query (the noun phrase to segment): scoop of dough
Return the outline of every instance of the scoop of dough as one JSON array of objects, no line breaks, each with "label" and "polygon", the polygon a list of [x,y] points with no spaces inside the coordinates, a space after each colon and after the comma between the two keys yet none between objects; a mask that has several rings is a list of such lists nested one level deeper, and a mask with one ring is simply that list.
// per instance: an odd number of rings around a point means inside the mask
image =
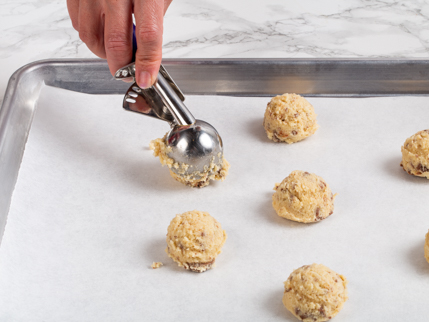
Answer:
[{"label": "scoop of dough", "polygon": [[213,218],[209,213],[200,211],[194,210],[176,216],[171,222],[168,228],[167,239],[167,247],[166,252],[178,265],[194,272],[204,272],[212,267],[218,254],[221,254],[221,249],[226,240],[226,233],[221,227],[220,223]]},{"label": "scoop of dough", "polygon": [[416,176],[429,178],[429,130],[423,130],[415,134],[407,139],[401,149],[402,153],[402,158],[401,167],[408,173]]},{"label": "scoop of dough", "polygon": [[429,263],[429,231],[426,235],[424,249],[425,257],[428,263]]},{"label": "scoop of dough", "polygon": [[[168,156],[171,148],[165,144],[165,135],[163,139],[159,138],[150,142],[150,149],[154,151],[154,156],[159,157],[160,161],[163,166],[166,165],[170,170],[170,175],[177,181],[192,187],[201,188],[210,184],[210,180],[218,180],[223,181],[227,176],[230,165],[222,156],[222,167],[220,167],[212,161],[209,167],[207,167],[203,173],[199,172],[192,173],[192,175],[180,175],[181,171],[183,174],[190,166],[186,164],[177,162]],[[171,170],[173,168],[177,169],[179,174],[177,174]]]},{"label": "scoop of dough", "polygon": [[336,315],[342,308],[345,302],[348,298],[346,285],[347,281],[345,277],[320,264],[314,264],[310,265],[306,265],[293,271],[284,285],[285,289],[283,297],[283,303],[286,308],[299,319],[307,322],[322,321],[327,321]]},{"label": "scoop of dough", "polygon": [[295,170],[279,184],[277,182],[274,188],[275,192],[272,197],[272,205],[279,216],[295,221],[306,223],[317,222],[326,218],[332,214],[334,209],[334,197],[327,183],[319,176],[306,172]]},{"label": "scoop of dough", "polygon": [[300,141],[314,134],[318,127],[316,120],[316,115],[313,106],[304,98],[296,94],[283,94],[284,95],[273,97],[268,104],[265,112],[263,124],[269,139],[275,142],[281,142],[292,143]]}]

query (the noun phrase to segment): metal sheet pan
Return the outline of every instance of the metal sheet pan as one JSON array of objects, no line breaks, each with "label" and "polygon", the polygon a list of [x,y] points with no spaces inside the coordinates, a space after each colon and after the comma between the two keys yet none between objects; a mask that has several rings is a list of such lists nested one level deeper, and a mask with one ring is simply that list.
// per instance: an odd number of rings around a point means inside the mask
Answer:
[{"label": "metal sheet pan", "polygon": [[[354,97],[412,95],[429,95],[429,59],[388,59],[382,60],[346,59],[167,59],[162,62],[186,95],[272,96],[286,92],[300,93],[306,96]],[[16,71],[10,78],[0,113],[0,243],[3,234],[11,198],[40,89],[44,84],[73,91],[92,94],[124,94],[128,85],[114,80],[109,71],[105,61],[96,59],[57,59],[39,61],[27,65]]]},{"label": "metal sheet pan", "polygon": [[[120,101],[120,96],[98,97],[90,96],[43,87],[46,84],[86,93],[124,93],[115,86],[127,87],[129,85],[115,82],[111,79],[105,64],[99,61],[88,62],[88,66],[79,62],[81,68],[69,70],[64,66],[58,69],[53,67],[54,62],[46,62],[46,67],[36,67],[39,79],[33,74],[35,66],[29,68],[29,73],[14,79],[15,85],[13,104],[2,106],[0,118],[6,125],[2,130],[1,161],[2,180],[4,173],[11,174],[7,171],[21,168],[10,213],[9,225],[3,241],[2,250],[1,280],[4,286],[2,294],[3,298],[11,298],[9,302],[29,316],[39,308],[49,306],[56,308],[50,301],[57,297],[58,309],[56,313],[61,315],[61,299],[70,304],[69,298],[57,296],[73,289],[73,278],[70,282],[66,276],[75,276],[76,272],[88,273],[82,267],[82,261],[76,261],[75,266],[62,265],[61,260],[63,254],[69,254],[61,244],[50,238],[64,234],[62,227],[67,227],[75,231],[78,239],[83,235],[88,244],[101,242],[95,250],[90,247],[83,247],[83,251],[87,250],[85,258],[97,258],[101,263],[105,263],[106,269],[98,276],[97,265],[92,269],[94,279],[86,280],[79,284],[82,288],[74,288],[76,299],[81,299],[83,292],[90,298],[94,315],[91,320],[88,316],[83,317],[85,310],[76,310],[79,314],[74,315],[76,320],[98,321],[104,312],[106,321],[116,321],[124,318],[126,311],[131,320],[140,320],[137,313],[143,316],[142,312],[133,308],[133,303],[146,303],[146,312],[150,311],[151,317],[156,319],[182,315],[182,319],[193,320],[190,309],[184,309],[189,293],[178,299],[171,296],[171,303],[174,311],[163,311],[157,315],[155,308],[165,302],[164,296],[179,294],[185,289],[194,292],[200,290],[199,285],[206,285],[211,290],[208,295],[214,300],[219,299],[218,305],[203,306],[209,303],[204,301],[198,312],[203,314],[216,311],[219,320],[251,320],[254,313],[261,319],[294,320],[281,305],[282,282],[290,271],[303,263],[321,262],[346,275],[350,282],[350,300],[337,318],[356,321],[360,319],[383,318],[383,316],[395,322],[410,316],[415,320],[424,320],[428,312],[423,300],[428,297],[425,286],[428,269],[422,253],[423,237],[429,226],[425,215],[428,204],[426,180],[406,175],[399,166],[400,153],[399,148],[405,138],[405,133],[412,134],[416,127],[421,130],[427,123],[424,116],[429,115],[426,106],[426,97],[409,98],[413,102],[419,102],[414,106],[409,106],[410,114],[401,107],[408,105],[408,98],[401,97],[362,100],[345,98],[346,104],[337,104],[346,96],[361,97],[385,95],[390,97],[400,94],[387,84],[397,84],[399,79],[403,79],[402,84],[405,89],[410,79],[418,80],[416,84],[425,83],[424,77],[417,78],[418,65],[423,61],[418,60],[414,69],[415,76],[407,74],[402,78],[398,72],[395,80],[380,80],[383,68],[378,67],[379,72],[371,75],[378,80],[373,87],[365,84],[367,91],[363,94],[358,92],[358,88],[353,89],[349,84],[349,91],[345,94],[341,79],[344,75],[333,81],[330,91],[314,94],[312,90],[318,86],[330,87],[329,83],[315,86],[323,77],[328,78],[329,72],[314,78],[314,84],[306,83],[308,88],[297,82],[296,87],[278,88],[274,81],[272,90],[260,91],[256,94],[263,96],[270,96],[288,91],[304,92],[308,96],[331,96],[339,98],[315,98],[313,105],[317,106],[321,128],[315,136],[299,144],[290,146],[270,144],[266,139],[261,126],[261,116],[258,111],[262,111],[267,98],[207,97],[207,105],[198,113],[203,113],[223,135],[229,159],[233,166],[230,176],[225,182],[213,187],[194,191],[181,186],[168,190],[172,181],[149,152],[143,153],[134,148],[143,139],[144,143],[150,141],[152,133],[161,133],[166,124],[154,124],[143,128],[139,126],[139,122],[147,123],[133,114],[122,112],[117,106]],[[62,199],[51,196],[44,191],[41,195],[52,198],[39,198],[36,202],[48,205],[53,211],[47,211],[43,213],[49,224],[44,227],[45,220],[37,220],[38,216],[31,216],[31,211],[22,211],[17,221],[16,206],[28,200],[27,195],[37,189],[23,189],[21,178],[32,177],[33,172],[26,161],[32,161],[41,155],[55,164],[63,164],[60,159],[56,159],[54,153],[39,154],[39,147],[44,147],[46,142],[57,140],[67,128],[81,132],[80,141],[74,142],[79,149],[79,142],[85,141],[87,149],[92,150],[99,142],[95,139],[86,141],[92,121],[100,124],[104,134],[115,133],[109,128],[126,124],[128,133],[123,131],[116,135],[112,135],[116,141],[107,141],[106,150],[101,151],[101,155],[106,155],[104,165],[98,170],[113,175],[100,177],[113,179],[118,172],[124,176],[118,183],[124,183],[127,189],[120,189],[115,185],[110,185],[109,199],[118,196],[117,192],[134,191],[141,185],[151,188],[144,192],[144,198],[127,198],[135,206],[126,206],[135,216],[127,216],[126,220],[112,216],[106,218],[98,203],[94,204],[94,211],[81,212],[71,209],[70,216],[52,216],[56,209],[60,209],[61,205],[53,206],[51,202],[56,199],[61,204]],[[216,215],[228,233],[229,237],[218,268],[202,276],[187,274],[165,259],[166,267],[161,271],[152,271],[143,267],[163,254],[164,242],[161,238],[164,234],[171,213],[180,210],[170,209],[168,204],[158,211],[154,207],[144,206],[147,199],[153,203],[167,193],[178,198],[189,195],[190,191],[194,196],[193,200],[183,199],[184,204],[201,209],[211,208],[216,211]],[[329,183],[334,190],[340,194],[336,203],[336,215],[320,224],[308,226],[288,221],[277,217],[270,206],[271,187],[276,180],[281,180],[280,174],[275,166],[277,158],[284,160],[284,171],[291,168],[314,169],[314,173],[320,173]],[[251,96],[249,88],[234,89],[233,83],[238,87],[242,86],[242,82],[232,82],[230,86],[221,86],[223,78],[219,76],[217,86],[223,90],[216,92],[216,82],[212,80],[203,94],[214,94]],[[104,290],[120,289],[125,310],[116,306],[118,298],[106,291],[102,292],[104,297],[97,300],[97,294],[85,291],[87,283],[102,286]],[[115,238],[118,234],[109,234],[109,244],[105,243],[101,235],[97,238],[95,232],[102,233],[99,229],[99,223],[104,223],[104,230],[115,228],[117,224],[123,225],[119,235],[127,236],[127,241]],[[132,162],[121,163],[124,160],[135,160],[126,153],[112,153],[121,142],[130,143],[132,137],[135,143],[131,149],[138,157],[134,168]],[[109,276],[116,277],[118,272],[123,272],[130,285],[138,284],[133,294],[121,288],[122,284],[108,283]],[[183,60],[170,65],[166,64],[179,84],[186,83],[190,76],[182,77],[180,71],[184,64]],[[246,148],[246,155],[250,155],[255,146],[258,151],[263,151],[268,158],[255,158],[250,162],[246,162],[238,152]],[[141,153],[145,165],[153,165],[149,174],[143,174],[144,178],[141,182],[122,180],[130,177],[135,178],[140,171],[142,163],[140,157]],[[133,265],[132,269],[137,275],[130,275],[130,262],[121,257],[116,257],[125,248],[136,249],[131,258]],[[139,209],[162,215],[148,225],[141,220]],[[106,77],[109,81],[99,80],[100,84],[110,84],[112,91],[105,92],[106,87],[99,88],[90,80],[82,85],[81,79],[90,79],[90,77]],[[258,185],[254,184],[255,176],[245,176],[245,169],[264,169],[264,178],[258,178]],[[45,252],[46,257],[37,257],[39,265],[34,266],[35,261],[31,255],[37,254],[37,248],[45,250],[44,245],[49,245],[55,253]],[[205,105],[205,98],[200,96],[188,97],[189,107]],[[76,107],[80,109],[79,120],[86,119],[88,123],[75,126],[69,115],[74,115]],[[110,118],[103,119],[94,111],[110,104]],[[44,294],[34,307],[24,305],[33,294]],[[46,183],[46,169],[39,174],[40,181],[32,181],[48,187],[59,187],[54,184]],[[147,286],[149,282],[156,286],[156,294],[145,292],[147,301],[142,301],[142,297],[138,297],[143,289],[155,290]],[[235,303],[236,298],[240,298],[237,309],[230,313],[225,302]],[[25,284],[25,278],[36,272],[36,283]],[[22,165],[20,166],[24,146],[31,125],[32,127]],[[77,256],[81,253],[72,241],[69,251]],[[88,101],[92,102],[91,117],[84,110]],[[231,198],[237,194],[246,204],[232,202]],[[240,75],[242,61],[238,61],[234,76]],[[411,91],[399,95],[428,95],[423,91],[418,93]],[[165,287],[166,279],[174,282],[176,288]],[[392,64],[386,64],[384,70],[394,74]],[[218,292],[222,287],[229,293],[220,298]],[[68,102],[64,112],[57,108],[64,101]],[[289,69],[304,72],[305,68],[299,68],[292,64]],[[35,242],[45,233],[46,243]],[[247,106],[252,113],[242,113],[242,106]],[[37,140],[41,130],[45,135],[46,140]],[[103,257],[107,253],[95,251],[100,249],[104,250],[115,257]],[[205,75],[196,72],[192,81],[199,83],[197,75]],[[50,286],[38,293],[38,285]],[[228,202],[222,209],[219,204],[220,199]],[[314,239],[320,241],[317,248],[312,247]],[[259,64],[265,61],[254,61],[253,68],[257,68]],[[409,62],[400,68],[411,70]],[[240,81],[251,83],[243,74]],[[145,133],[144,137],[136,135],[135,130]],[[270,251],[260,250],[265,245],[269,245]],[[17,163],[4,163],[14,157]],[[84,176],[71,176],[79,182]],[[145,247],[145,254],[141,255],[139,247]],[[223,122],[219,115],[227,115],[227,119]],[[49,292],[55,286],[60,293]],[[13,246],[19,244],[20,248],[12,252]],[[80,98],[80,103],[76,104],[72,98]],[[21,280],[15,280],[15,275],[25,277]],[[243,289],[243,285],[252,285],[251,289]],[[66,320],[72,320],[73,309]],[[176,64],[182,66],[174,74]],[[204,63],[202,70],[211,70]],[[363,64],[363,61],[353,61],[356,65]],[[13,183],[8,193],[12,194],[15,177]],[[393,291],[392,281],[394,281],[397,291]],[[38,112],[34,113],[35,105],[39,105]],[[15,151],[16,154],[8,154],[4,151]],[[88,212],[93,215],[89,219],[85,216]],[[405,304],[397,306],[391,304],[399,302]],[[191,94],[184,86],[185,95]],[[7,209],[2,209],[6,220]],[[379,120],[388,120],[380,126]],[[157,178],[166,178],[160,184]],[[249,239],[249,233],[258,237]],[[70,152],[77,151],[66,145]],[[134,294],[137,302],[130,301]],[[242,119],[234,125],[232,120]],[[29,208],[32,204],[28,202],[24,208]],[[74,218],[69,222],[62,222],[68,218]],[[34,317],[21,320],[38,320]],[[65,61],[56,62],[60,67]],[[8,257],[4,254],[12,254],[12,260]],[[73,131],[69,137],[76,138]],[[199,278],[199,283],[194,283],[195,278]],[[372,299],[367,294],[371,289]],[[106,187],[102,187],[94,191],[101,191]],[[58,219],[57,226],[51,224]],[[19,271],[30,274],[19,275]],[[36,142],[40,142],[38,146],[31,145]],[[85,74],[84,69],[93,73]],[[93,138],[104,137],[96,134]],[[283,65],[282,61],[277,61],[278,65]],[[216,197],[210,196],[214,190]],[[88,233],[81,235],[82,229]],[[145,238],[140,238],[143,230]],[[66,266],[68,274],[62,270]],[[15,258],[16,266],[6,264],[14,263]],[[102,98],[104,105],[98,103]],[[122,118],[121,124],[115,122]],[[96,168],[101,164],[94,162]],[[123,209],[121,203],[117,209]],[[8,207],[10,201],[5,199]],[[344,61],[346,65],[352,62]],[[312,65],[311,70],[317,70]],[[378,93],[373,88],[379,88]],[[4,101],[10,100],[10,95]],[[39,98],[41,104],[36,104]],[[83,261],[83,267],[88,262]],[[72,310],[74,305],[68,305]],[[233,63],[229,60],[226,65]],[[93,69],[88,67],[95,64]],[[112,99],[117,103],[111,104]],[[27,229],[28,234],[22,233]],[[93,72],[99,68],[100,72]],[[393,104],[397,100],[400,104]],[[252,310],[245,306],[252,306]],[[377,148],[377,153],[372,152]],[[68,281],[63,284],[63,279]],[[189,61],[191,67],[193,61]],[[86,179],[92,182],[90,177]],[[37,153],[28,154],[32,151]]]}]

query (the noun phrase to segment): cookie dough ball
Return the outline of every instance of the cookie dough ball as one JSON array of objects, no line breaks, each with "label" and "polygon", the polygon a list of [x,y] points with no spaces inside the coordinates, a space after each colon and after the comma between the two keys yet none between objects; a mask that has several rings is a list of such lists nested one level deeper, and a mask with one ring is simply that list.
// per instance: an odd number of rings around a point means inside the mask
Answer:
[{"label": "cookie dough ball", "polygon": [[429,178],[429,130],[425,130],[417,133],[407,139],[401,149],[402,153],[402,160],[401,164],[400,164],[407,173],[417,176]]},{"label": "cookie dough ball", "polygon": [[424,248],[425,257],[428,263],[429,263],[429,231],[426,235],[425,243]]},{"label": "cookie dough ball", "polygon": [[170,170],[170,175],[177,181],[191,187],[201,188],[209,185],[211,180],[217,180],[224,181],[227,175],[230,165],[222,155],[222,166],[220,167],[212,161],[209,167],[207,167],[203,173],[199,172],[192,173],[191,175],[179,175],[171,170],[173,168],[178,169],[179,174],[183,170],[183,174],[189,167],[188,164],[175,162],[175,160],[169,157],[168,154],[171,150],[165,143],[165,136],[163,139],[159,138],[150,142],[150,149],[153,150],[154,156],[159,157],[160,161],[163,166],[166,165]]},{"label": "cookie dough ball", "polygon": [[300,141],[314,134],[318,127],[316,120],[316,115],[313,106],[304,98],[296,94],[283,94],[284,95],[273,97],[268,104],[265,112],[263,124],[269,139],[275,142],[281,142],[292,143]]},{"label": "cookie dough ball", "polygon": [[306,265],[293,271],[284,285],[285,289],[283,297],[283,304],[289,311],[299,319],[306,322],[321,321],[326,321],[337,315],[348,298],[346,285],[347,281],[344,276],[340,275],[323,265],[319,264],[314,264],[310,265]]},{"label": "cookie dough ball", "polygon": [[318,222],[326,218],[332,214],[334,209],[334,197],[327,183],[319,176],[306,172],[295,170],[279,184],[277,182],[274,188],[275,192],[272,197],[272,205],[279,216],[295,221],[306,223]]},{"label": "cookie dough ball", "polygon": [[194,272],[204,272],[212,267],[218,254],[221,254],[221,249],[227,237],[225,232],[221,227],[220,223],[213,218],[209,213],[200,211],[194,210],[176,216],[171,222],[168,228],[167,239],[167,247],[166,252],[178,265]]}]

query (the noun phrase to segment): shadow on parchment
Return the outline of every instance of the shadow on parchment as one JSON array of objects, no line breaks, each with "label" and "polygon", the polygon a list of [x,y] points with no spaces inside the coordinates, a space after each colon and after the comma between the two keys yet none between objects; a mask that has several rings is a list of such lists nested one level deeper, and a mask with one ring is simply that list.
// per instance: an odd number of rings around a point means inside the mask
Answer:
[{"label": "shadow on parchment", "polygon": [[296,321],[296,317],[284,307],[283,302],[282,304],[283,291],[283,289],[280,283],[280,287],[271,293],[267,295],[265,302],[264,301],[266,311],[271,315],[272,315],[276,318],[281,318],[282,320],[289,321]]},{"label": "shadow on parchment", "polygon": [[383,171],[399,180],[404,181],[404,180],[417,184],[427,185],[427,179],[423,177],[419,177],[412,175],[409,174],[400,166],[401,162],[401,154],[399,153],[400,154],[396,157],[391,158],[386,160],[382,165],[382,167]]},{"label": "shadow on parchment", "polygon": [[186,271],[177,265],[172,259],[168,257],[167,253],[165,252],[166,246],[166,238],[164,237],[162,238],[157,238],[148,243],[145,243],[143,250],[144,258],[149,258],[151,262],[145,263],[147,262],[143,263],[147,268],[152,269],[151,265],[153,261],[154,262],[162,262],[163,264],[159,269],[163,270],[168,269],[178,272]]},{"label": "shadow on parchment", "polygon": [[275,143],[271,141],[270,141],[267,136],[265,132],[265,130],[263,126],[263,118],[256,118],[258,119],[253,119],[247,122],[246,127],[246,132],[255,139],[256,139],[261,142],[268,143]]},{"label": "shadow on parchment", "polygon": [[422,241],[411,247],[406,254],[406,259],[414,269],[418,275],[424,275],[429,277],[429,264],[426,260],[424,254],[424,245],[425,241],[422,237]]},{"label": "shadow on parchment", "polygon": [[[146,162],[140,159],[127,160],[123,167],[120,168],[125,178],[138,189],[139,188],[148,188],[161,191],[168,190],[181,191],[190,190],[194,189],[178,182],[171,177],[168,167],[161,165],[158,159],[154,157],[152,162]],[[147,147],[142,153],[151,153]]]},{"label": "shadow on parchment", "polygon": [[[148,147],[141,149],[141,158],[121,153],[121,149],[111,143],[106,139],[98,137],[90,132],[84,139],[77,139],[82,137],[82,129],[79,128],[80,119],[84,117],[83,115],[70,115],[62,111],[61,108],[50,106],[43,106],[43,108],[38,108],[36,112],[37,117],[33,122],[38,126],[32,126],[32,131],[41,131],[49,133],[50,139],[54,139],[62,148],[66,148],[77,153],[83,154],[90,159],[95,161],[108,170],[105,174],[107,176],[111,175],[113,182],[118,179],[118,173],[121,179],[127,180],[138,189],[148,188],[162,191],[175,190],[190,190],[192,189],[176,181],[170,176],[168,168],[161,165],[158,158],[154,157],[149,161],[144,159],[143,155],[152,154]],[[95,125],[98,120],[93,120]],[[89,127],[88,122],[85,127]]]}]

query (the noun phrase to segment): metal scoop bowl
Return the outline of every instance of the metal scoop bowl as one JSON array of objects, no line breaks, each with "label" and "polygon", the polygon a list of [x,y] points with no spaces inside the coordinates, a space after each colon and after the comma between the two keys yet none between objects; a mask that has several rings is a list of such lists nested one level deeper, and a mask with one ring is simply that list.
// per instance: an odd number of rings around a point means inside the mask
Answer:
[{"label": "metal scoop bowl", "polygon": [[[185,167],[177,168],[173,167],[169,169],[179,176],[186,177],[197,180],[201,178],[201,174],[206,174],[210,175],[214,168],[221,169],[223,165],[223,146],[221,138],[215,128],[208,123],[194,118],[183,102],[185,98],[183,94],[162,65],[158,74],[157,80],[153,86],[147,89],[141,89],[136,83],[132,84],[126,93],[123,102],[124,109],[142,114],[168,122],[172,126],[165,139],[165,143],[169,148],[168,156],[178,163],[188,165]],[[135,64],[133,63],[118,70],[115,75],[116,79],[120,80],[132,78],[135,80]]]}]

